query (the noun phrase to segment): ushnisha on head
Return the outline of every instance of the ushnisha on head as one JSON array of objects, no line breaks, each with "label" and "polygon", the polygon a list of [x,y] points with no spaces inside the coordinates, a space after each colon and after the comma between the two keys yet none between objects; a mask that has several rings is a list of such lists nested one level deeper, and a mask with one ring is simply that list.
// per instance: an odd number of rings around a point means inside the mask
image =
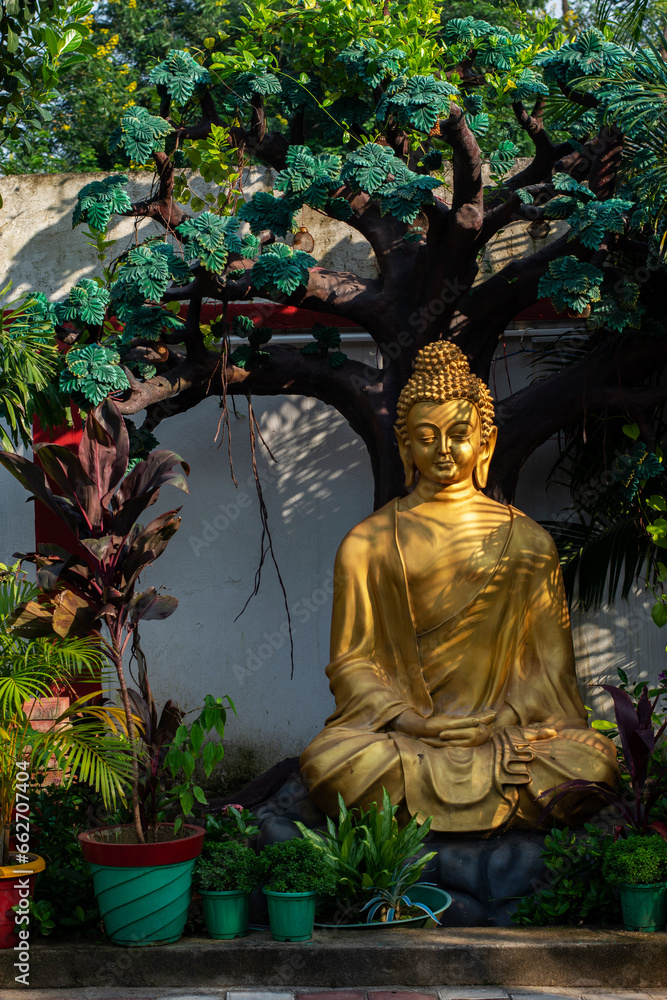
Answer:
[{"label": "ushnisha on head", "polygon": [[[398,417],[395,428],[406,475],[406,485],[410,488],[414,484],[416,467],[420,469],[420,475],[428,474],[418,457],[424,450],[413,426],[418,413],[420,420],[427,415],[444,434],[443,422],[457,425],[468,422],[467,413],[475,428],[468,441],[476,441],[472,477],[478,490],[486,485],[488,468],[495,444],[497,429],[493,423],[494,410],[491,396],[485,383],[471,372],[467,359],[459,347],[447,341],[436,341],[423,348],[417,355],[414,373],[401,392],[397,408]],[[460,400],[460,407],[452,405]]]}]

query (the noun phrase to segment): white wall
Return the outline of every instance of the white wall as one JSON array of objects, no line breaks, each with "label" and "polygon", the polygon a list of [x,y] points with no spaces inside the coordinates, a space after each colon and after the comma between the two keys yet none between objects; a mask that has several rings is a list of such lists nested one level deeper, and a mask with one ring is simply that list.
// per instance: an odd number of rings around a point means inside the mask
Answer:
[{"label": "white wall", "polygon": [[[164,488],[156,511],[183,504],[183,524],[168,549],[145,578],[145,584],[164,585],[180,600],[178,611],[166,622],[145,623],[142,633],[156,695],[195,708],[206,693],[230,695],[237,707],[238,719],[230,718],[227,740],[230,772],[253,772],[301,749],[319,730],[333,705],[324,674],[328,656],[331,570],[336,549],[345,532],[372,510],[372,484],[368,459],[363,445],[335,410],[299,396],[254,401],[261,429],[278,462],[275,466],[258,444],[258,461],[275,551],[292,613],[295,668],[291,679],[283,597],[269,556],[265,559],[261,589],[238,622],[234,620],[252,590],[259,557],[261,526],[250,461],[247,411],[239,402],[239,419],[232,419],[232,450],[238,489],[231,482],[226,442],[220,449],[214,440],[221,410],[214,399],[159,425],[160,445],[177,451],[191,464],[190,496]],[[10,276],[17,290],[40,289],[59,299],[76,280],[93,272],[82,228],[71,232],[69,217],[78,190],[92,175],[0,178],[5,207],[0,216],[0,286]],[[664,637],[650,621],[650,600],[640,595],[632,603],[619,602],[617,609],[573,617],[578,670],[586,702],[598,713],[610,707],[596,688],[601,681],[616,681],[616,666],[623,665],[638,677],[655,678],[665,666]],[[343,225],[332,225],[307,210],[303,219],[317,240],[316,255],[327,265],[373,275],[375,266],[366,245]],[[32,505],[23,504],[24,492],[0,469],[0,562],[32,543]],[[523,473],[517,504],[534,517],[554,518],[567,502],[566,496],[545,495],[544,480],[553,460],[553,444],[536,454]],[[500,234],[489,256],[489,267],[535,248],[520,225]],[[512,388],[517,389],[531,374],[521,353],[520,330],[508,334],[507,348]],[[361,335],[343,346],[349,355],[375,363],[373,345]],[[501,398],[509,389],[501,349],[490,388]],[[121,250],[133,236],[133,221],[122,219],[114,232]],[[140,175],[132,179],[134,197],[145,194],[151,179]],[[530,331],[524,331],[524,346],[530,346]],[[266,179],[252,177],[252,184],[266,184]]]}]

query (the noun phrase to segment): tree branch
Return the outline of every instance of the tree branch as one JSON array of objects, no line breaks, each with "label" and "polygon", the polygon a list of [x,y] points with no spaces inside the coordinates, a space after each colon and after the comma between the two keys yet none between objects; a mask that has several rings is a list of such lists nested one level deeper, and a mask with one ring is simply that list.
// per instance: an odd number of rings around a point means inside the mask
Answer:
[{"label": "tree branch", "polygon": [[157,192],[146,199],[132,204],[130,209],[122,213],[125,217],[150,218],[162,224],[168,231],[173,232],[179,224],[189,217],[186,212],[173,201],[174,180],[174,166],[169,156],[161,151],[153,154],[159,181]]},{"label": "tree branch", "polygon": [[491,495],[511,499],[521,468],[531,453],[559,430],[591,412],[626,415],[631,419],[642,419],[649,412],[667,399],[667,386],[648,387],[637,384],[658,372],[667,364],[667,342],[639,335],[620,342],[616,340],[604,342],[578,363],[568,366],[546,379],[538,381],[503,400],[497,407],[499,430],[498,454],[493,463]]},{"label": "tree branch", "polygon": [[572,102],[588,109],[596,109],[599,102],[592,93],[586,92],[580,92],[572,89],[564,81],[558,81],[558,86],[565,97]]}]

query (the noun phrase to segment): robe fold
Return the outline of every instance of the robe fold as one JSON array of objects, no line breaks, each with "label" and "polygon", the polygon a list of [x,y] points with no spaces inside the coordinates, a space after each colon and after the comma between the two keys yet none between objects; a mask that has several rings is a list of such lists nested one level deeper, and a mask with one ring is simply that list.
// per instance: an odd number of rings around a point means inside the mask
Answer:
[{"label": "robe fold", "polygon": [[[301,756],[301,772],[313,801],[331,815],[337,815],[339,791],[349,807],[381,800],[383,786],[410,815],[433,816],[432,830],[485,834],[510,826],[531,826],[545,807],[540,794],[574,777],[614,784],[618,776],[615,748],[608,738],[589,728],[577,684],[569,619],[557,553],[551,535],[521,512],[511,509],[506,543],[494,570],[463,609],[444,609],[440,624],[420,634],[417,630],[398,538],[398,500],[394,500],[356,526],[345,538],[336,557],[330,662],[326,671],[336,703],[335,711]],[[490,740],[476,747],[434,746],[393,730],[392,721],[408,707],[425,717],[442,714],[466,716],[491,710],[497,713]],[[601,808],[601,800],[588,792],[569,795],[553,812],[563,822],[580,822]],[[553,727],[558,735],[542,740],[530,739],[543,726]]]}]

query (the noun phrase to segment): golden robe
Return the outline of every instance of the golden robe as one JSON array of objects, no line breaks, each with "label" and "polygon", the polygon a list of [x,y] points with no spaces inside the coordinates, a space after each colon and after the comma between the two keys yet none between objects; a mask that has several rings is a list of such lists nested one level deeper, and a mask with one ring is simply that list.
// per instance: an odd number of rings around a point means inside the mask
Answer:
[{"label": "golden robe", "polygon": [[[615,748],[608,738],[587,727],[585,710],[577,686],[569,619],[557,552],[551,536],[524,514],[509,507],[507,537],[498,562],[468,603],[422,634],[417,633],[398,537],[398,500],[394,500],[356,526],[342,542],[335,561],[331,659],[326,671],[337,709],[301,756],[301,773],[313,801],[330,815],[337,815],[339,791],[349,807],[381,800],[383,785],[409,815],[433,816],[432,830],[486,834],[510,826],[532,826],[545,806],[537,796],[560,783],[577,777],[614,784],[618,776]],[[443,714],[467,716],[492,710],[497,713],[491,739],[479,746],[433,746],[392,729],[392,721],[408,707],[425,717]],[[570,795],[557,806],[549,821],[581,822],[604,804],[589,792]],[[557,736],[540,740],[528,739],[542,725],[555,728]]]}]

